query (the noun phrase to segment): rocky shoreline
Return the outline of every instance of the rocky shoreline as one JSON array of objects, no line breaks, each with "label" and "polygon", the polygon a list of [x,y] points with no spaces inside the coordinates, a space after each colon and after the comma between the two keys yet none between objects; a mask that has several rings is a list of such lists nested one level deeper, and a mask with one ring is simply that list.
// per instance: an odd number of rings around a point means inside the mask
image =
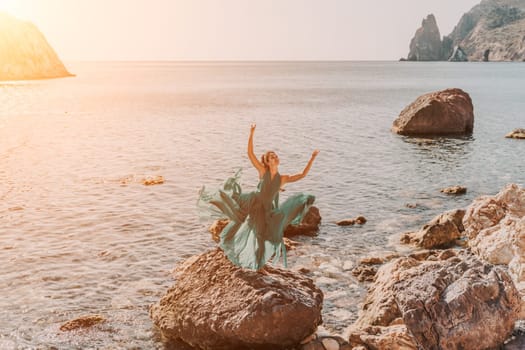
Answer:
[{"label": "rocky shoreline", "polygon": [[523,342],[520,325],[525,317],[525,277],[522,259],[525,239],[525,189],[511,183],[494,196],[484,196],[476,199],[466,208],[447,212],[433,219],[418,232],[409,234],[410,239],[404,239],[402,243],[413,245],[411,252],[402,256],[395,254],[374,255],[364,259],[350,272],[369,288],[356,320],[342,335],[322,333],[311,335],[321,323],[323,293],[308,276],[308,271],[283,270],[269,266],[261,273],[240,269],[222,257],[219,249],[191,258],[177,269],[176,283],[157,304],[151,307],[149,314],[167,340],[183,340],[196,348],[209,349],[237,348],[328,349],[489,349],[501,347],[513,349]]}]

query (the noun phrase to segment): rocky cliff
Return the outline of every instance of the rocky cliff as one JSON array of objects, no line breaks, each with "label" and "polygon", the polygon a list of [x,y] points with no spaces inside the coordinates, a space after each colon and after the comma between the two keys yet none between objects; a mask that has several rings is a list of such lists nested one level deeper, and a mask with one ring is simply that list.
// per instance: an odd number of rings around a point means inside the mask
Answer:
[{"label": "rocky cliff", "polygon": [[442,56],[442,46],[440,34],[434,15],[430,14],[422,22],[422,26],[417,31],[410,43],[410,51],[407,59],[410,61],[433,61],[440,60]]},{"label": "rocky cliff", "polygon": [[[462,16],[459,22],[451,33],[443,38],[441,42],[441,56],[433,60],[458,60],[481,61],[525,61],[525,0],[484,0]],[[421,29],[420,27],[411,43],[408,60],[429,60],[427,59],[414,59],[416,52],[413,48],[412,42],[418,38],[420,45],[424,47],[429,45],[436,46],[435,38],[427,39],[419,34]],[[467,57],[457,56],[458,49],[464,53]]]},{"label": "rocky cliff", "polygon": [[43,35],[36,26],[29,22],[19,20],[5,13],[0,13],[0,81],[5,80],[21,80],[55,78],[71,76]]}]

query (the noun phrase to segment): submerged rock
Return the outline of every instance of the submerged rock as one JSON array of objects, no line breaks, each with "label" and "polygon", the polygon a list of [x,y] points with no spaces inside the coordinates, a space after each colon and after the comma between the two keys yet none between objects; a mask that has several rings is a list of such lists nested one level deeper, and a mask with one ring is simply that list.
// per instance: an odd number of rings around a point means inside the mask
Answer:
[{"label": "submerged rock", "polygon": [[510,277],[504,269],[483,262],[473,255],[465,251],[429,251],[426,259],[420,261],[410,257],[396,259],[379,268],[376,280],[370,289],[364,303],[363,309],[357,321],[349,330],[349,340],[352,345],[365,345],[372,349],[480,349],[497,348],[507,339],[512,332],[519,313],[519,295]]},{"label": "submerged rock", "polygon": [[509,133],[504,137],[508,138],[523,139],[525,139],[525,129],[521,128],[518,128]]},{"label": "submerged rock", "polygon": [[336,223],[337,225],[342,226],[348,226],[356,224],[362,225],[366,223],[367,221],[367,219],[363,216],[359,216],[354,219],[344,219],[337,222]]},{"label": "submerged rock", "polygon": [[158,303],[150,307],[150,316],[167,340],[181,340],[195,347],[207,349],[280,348],[298,346],[302,340],[314,332],[322,321],[321,316],[323,294],[310,279],[299,273],[266,266],[263,271],[257,272],[240,268],[232,264],[219,248],[192,258],[177,271],[177,282]]},{"label": "submerged rock", "polygon": [[141,181],[143,185],[148,186],[154,185],[163,184],[165,180],[164,180],[163,176],[157,175],[159,176],[149,177],[143,178]]},{"label": "submerged rock", "polygon": [[457,209],[439,215],[431,220],[428,224],[424,225],[420,231],[405,233],[401,238],[401,242],[407,244],[412,244],[418,247],[426,249],[445,248],[453,246],[460,237],[464,229],[462,222],[462,220],[465,214],[465,210]]},{"label": "submerged rock", "polygon": [[29,22],[19,20],[5,13],[0,12],[0,81],[5,80],[21,80],[54,78],[71,76],[55,52],[48,43],[45,38],[35,25]]},{"label": "submerged rock", "polygon": [[62,331],[70,331],[75,330],[81,328],[87,328],[107,321],[103,316],[96,314],[93,315],[88,315],[82,316],[73,320],[71,320],[61,325],[59,329]]},{"label": "submerged rock", "polygon": [[392,131],[398,134],[405,135],[433,135],[456,134],[468,134],[472,133],[474,124],[474,118],[472,101],[469,95],[461,89],[454,88],[425,94],[419,97],[413,102],[402,110],[398,118],[393,122]]},{"label": "submerged rock", "polygon": [[447,194],[451,194],[455,195],[464,194],[467,192],[467,188],[466,187],[458,186],[452,186],[440,190],[440,192]]}]

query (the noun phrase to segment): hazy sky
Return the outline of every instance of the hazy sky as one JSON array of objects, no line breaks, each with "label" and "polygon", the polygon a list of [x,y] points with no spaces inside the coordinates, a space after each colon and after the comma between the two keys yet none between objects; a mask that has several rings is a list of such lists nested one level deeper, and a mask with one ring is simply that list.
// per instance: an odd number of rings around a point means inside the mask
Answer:
[{"label": "hazy sky", "polygon": [[431,12],[435,15],[442,35],[449,34],[464,12],[476,5],[481,0],[240,0],[0,0],[0,7],[18,17],[35,22],[62,59],[66,60],[396,60],[407,55],[409,42],[424,17]]}]

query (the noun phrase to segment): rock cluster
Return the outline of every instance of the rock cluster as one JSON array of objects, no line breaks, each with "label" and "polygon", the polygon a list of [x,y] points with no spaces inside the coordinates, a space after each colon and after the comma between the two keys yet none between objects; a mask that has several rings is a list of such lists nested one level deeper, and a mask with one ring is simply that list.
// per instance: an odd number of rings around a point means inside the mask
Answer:
[{"label": "rock cluster", "polygon": [[485,196],[478,198],[468,207],[463,221],[465,228],[465,233],[469,239],[468,244],[474,253],[490,263],[494,264],[507,265],[510,275],[515,282],[523,297],[524,309],[525,313],[525,189],[515,184],[510,184],[494,196]]},{"label": "rock cluster", "polygon": [[393,122],[392,131],[398,134],[405,135],[432,135],[455,134],[468,134],[472,133],[474,124],[473,103],[469,95],[461,89],[448,89],[444,90],[425,94],[419,97],[413,102],[403,109],[397,119]]},{"label": "rock cluster", "polygon": [[362,312],[358,320],[348,331],[350,343],[355,346],[362,345],[370,349],[480,349],[496,348],[504,342],[512,332],[519,313],[520,305],[519,295],[510,277],[504,269],[483,262],[467,251],[446,250],[444,251],[429,251],[421,254],[395,259],[380,268],[365,300]]},{"label": "rock cluster", "polygon": [[179,269],[176,283],[159,302],[150,308],[150,316],[167,340],[181,340],[190,345],[201,349],[284,348],[299,345],[302,340],[316,331],[318,325],[322,323],[321,314],[323,294],[314,284],[312,280],[297,272],[279,269],[266,266],[262,273],[243,269],[232,264],[219,248],[190,259]]}]

